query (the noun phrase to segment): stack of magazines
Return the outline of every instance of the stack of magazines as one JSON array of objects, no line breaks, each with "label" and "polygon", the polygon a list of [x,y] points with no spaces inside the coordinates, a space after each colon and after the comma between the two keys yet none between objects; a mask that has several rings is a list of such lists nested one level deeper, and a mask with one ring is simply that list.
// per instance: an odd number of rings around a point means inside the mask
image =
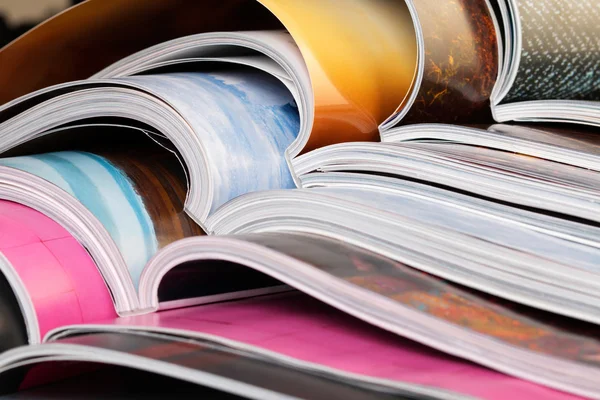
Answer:
[{"label": "stack of magazines", "polygon": [[0,398],[16,399],[142,397],[284,399],[549,399],[600,398],[600,0],[88,0],[48,20],[0,50]]}]

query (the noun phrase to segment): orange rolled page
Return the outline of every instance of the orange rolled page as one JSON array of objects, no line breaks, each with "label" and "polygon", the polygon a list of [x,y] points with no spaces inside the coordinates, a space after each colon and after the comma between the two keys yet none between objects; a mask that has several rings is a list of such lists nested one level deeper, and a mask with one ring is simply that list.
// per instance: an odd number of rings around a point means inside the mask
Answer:
[{"label": "orange rolled page", "polygon": [[126,56],[153,45],[174,38],[198,33],[216,31],[287,29],[300,49],[311,81],[314,116],[311,132],[301,152],[344,141],[377,141],[379,132],[404,122],[458,122],[474,116],[487,120],[488,100],[497,76],[499,52],[494,21],[487,0],[375,0],[212,0],[200,2],[193,0],[88,0],[43,24],[0,51],[0,103],[53,84],[85,78]]},{"label": "orange rolled page", "polygon": [[303,1],[283,0],[261,0],[282,22],[295,40],[301,51],[308,69],[313,87],[315,111],[314,124],[310,137],[304,149],[306,151],[336,143],[348,141],[378,141],[378,125],[395,111],[409,93],[414,80],[417,63],[417,43],[413,21],[409,8],[404,0],[395,1],[383,0],[307,0]]}]

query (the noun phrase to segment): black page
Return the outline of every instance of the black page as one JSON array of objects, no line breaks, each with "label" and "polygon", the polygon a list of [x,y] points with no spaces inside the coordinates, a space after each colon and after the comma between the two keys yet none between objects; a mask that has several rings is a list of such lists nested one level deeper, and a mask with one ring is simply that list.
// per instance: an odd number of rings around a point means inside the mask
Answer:
[{"label": "black page", "polygon": [[28,343],[26,326],[17,300],[10,285],[4,275],[0,272],[0,353],[17,346],[23,345]]}]

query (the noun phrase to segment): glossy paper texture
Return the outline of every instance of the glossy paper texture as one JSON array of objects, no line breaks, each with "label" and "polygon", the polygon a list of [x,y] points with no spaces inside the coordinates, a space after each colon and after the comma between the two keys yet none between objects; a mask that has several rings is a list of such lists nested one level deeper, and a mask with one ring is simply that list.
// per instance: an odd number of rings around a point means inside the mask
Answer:
[{"label": "glossy paper texture", "polygon": [[[412,85],[417,63],[416,39],[414,25],[404,0],[349,0],[342,3],[335,0],[309,0],[300,2],[287,0],[264,0],[260,2],[277,16],[294,37],[304,56],[314,88],[315,122],[306,150],[343,141],[378,140],[378,127],[404,100]],[[31,91],[53,84],[87,77],[125,56],[165,40],[194,33],[248,28],[269,29],[279,27],[272,15],[255,0],[211,2],[190,0],[159,0],[150,2],[137,0],[90,0],[39,27],[0,52],[0,104]]]},{"label": "glossy paper texture", "polygon": [[452,357],[372,326],[305,295],[297,293],[287,295],[267,296],[253,299],[164,311],[151,314],[120,318],[109,322],[120,325],[131,325],[188,330],[201,333],[207,333],[249,344],[302,360],[350,372],[368,376],[433,386],[480,398],[492,400],[544,398],[548,400],[569,399],[573,396],[493,371],[460,359]]},{"label": "glossy paper texture", "polygon": [[596,0],[539,0],[533,1],[513,0],[517,8],[521,26],[521,52],[517,56],[519,60],[518,73],[504,101],[509,102],[533,100],[563,99],[600,100],[600,28],[598,22],[600,18],[600,3]]},{"label": "glossy paper texture", "polygon": [[416,70],[417,60],[416,39],[413,22],[404,0],[310,0],[304,1],[282,0],[259,0],[280,19],[296,41],[303,55],[309,71],[314,91],[315,111],[315,122],[306,150],[344,141],[378,140],[378,125],[390,116],[404,100],[410,90]]},{"label": "glossy paper texture", "polygon": [[211,213],[228,201],[242,194],[260,190],[295,188],[295,184],[285,158],[285,151],[297,137],[300,127],[298,110],[291,94],[279,80],[263,72],[245,68],[228,71],[205,73],[174,73],[129,77],[120,79],[137,84],[157,94],[174,106],[192,128],[205,150],[214,190],[213,202],[209,205]]},{"label": "glossy paper texture", "polygon": [[136,287],[142,270],[147,262],[159,248],[180,238],[201,234],[201,229],[183,212],[183,204],[187,189],[183,171],[177,160],[169,156],[140,155],[133,151],[126,154],[121,153],[100,155],[86,152],[69,151],[1,159],[0,165],[16,168],[38,176],[56,185],[81,202],[102,224],[115,242],[124,258]]},{"label": "glossy paper texture", "polygon": [[7,258],[22,282],[31,300],[37,316],[40,337],[56,327],[72,324],[87,323],[116,316],[112,300],[108,289],[95,264],[88,253],[67,231],[54,221],[40,212],[19,204],[7,201],[0,201],[0,241],[0,251]]},{"label": "glossy paper texture", "polygon": [[474,334],[483,334],[506,344],[542,354],[600,367],[600,342],[597,338],[600,331],[596,326],[544,312],[467,289],[421,272],[382,256],[356,248],[344,243],[316,236],[300,235],[256,234],[244,236],[245,240],[264,245],[308,263],[319,269],[359,287],[396,301],[400,307],[406,307],[453,324]]},{"label": "glossy paper texture", "polygon": [[[405,392],[391,390],[387,387],[373,384],[367,389],[354,384],[349,380],[335,380],[324,374],[310,373],[295,367],[262,357],[249,351],[234,350],[215,343],[191,340],[164,335],[140,334],[120,332],[107,333],[91,333],[58,340],[59,343],[87,346],[130,354],[153,360],[158,360],[188,369],[201,371],[223,378],[239,382],[293,398],[314,399],[346,399],[350,400],[369,399],[395,399]],[[66,364],[66,369],[73,371],[73,365]],[[54,370],[60,370],[61,366],[54,365]],[[26,379],[25,385],[29,384]]]},{"label": "glossy paper texture", "polygon": [[403,118],[402,123],[436,122],[465,122],[472,123],[491,120],[489,99],[498,75],[499,61],[499,51],[496,33],[490,10],[484,0],[414,0],[423,33],[425,54],[423,79],[415,101],[408,114]]}]

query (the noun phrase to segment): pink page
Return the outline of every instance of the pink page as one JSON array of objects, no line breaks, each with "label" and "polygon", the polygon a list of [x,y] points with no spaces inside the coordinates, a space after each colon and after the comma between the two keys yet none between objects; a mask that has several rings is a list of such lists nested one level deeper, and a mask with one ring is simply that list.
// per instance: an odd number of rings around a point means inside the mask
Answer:
[{"label": "pink page", "polygon": [[37,315],[41,337],[54,328],[65,325],[93,322],[99,320],[116,317],[112,299],[103,279],[86,250],[61,226],[40,212],[16,203],[0,200],[0,250],[13,266],[26,288],[32,300]]},{"label": "pink page", "polygon": [[261,297],[255,299],[165,311],[147,315],[120,318],[110,323],[181,329],[211,334],[257,346],[303,360],[359,374],[433,386],[483,398],[498,400],[511,399],[573,399],[577,397],[515,378],[439,352],[371,326],[307,296],[300,294]]}]

